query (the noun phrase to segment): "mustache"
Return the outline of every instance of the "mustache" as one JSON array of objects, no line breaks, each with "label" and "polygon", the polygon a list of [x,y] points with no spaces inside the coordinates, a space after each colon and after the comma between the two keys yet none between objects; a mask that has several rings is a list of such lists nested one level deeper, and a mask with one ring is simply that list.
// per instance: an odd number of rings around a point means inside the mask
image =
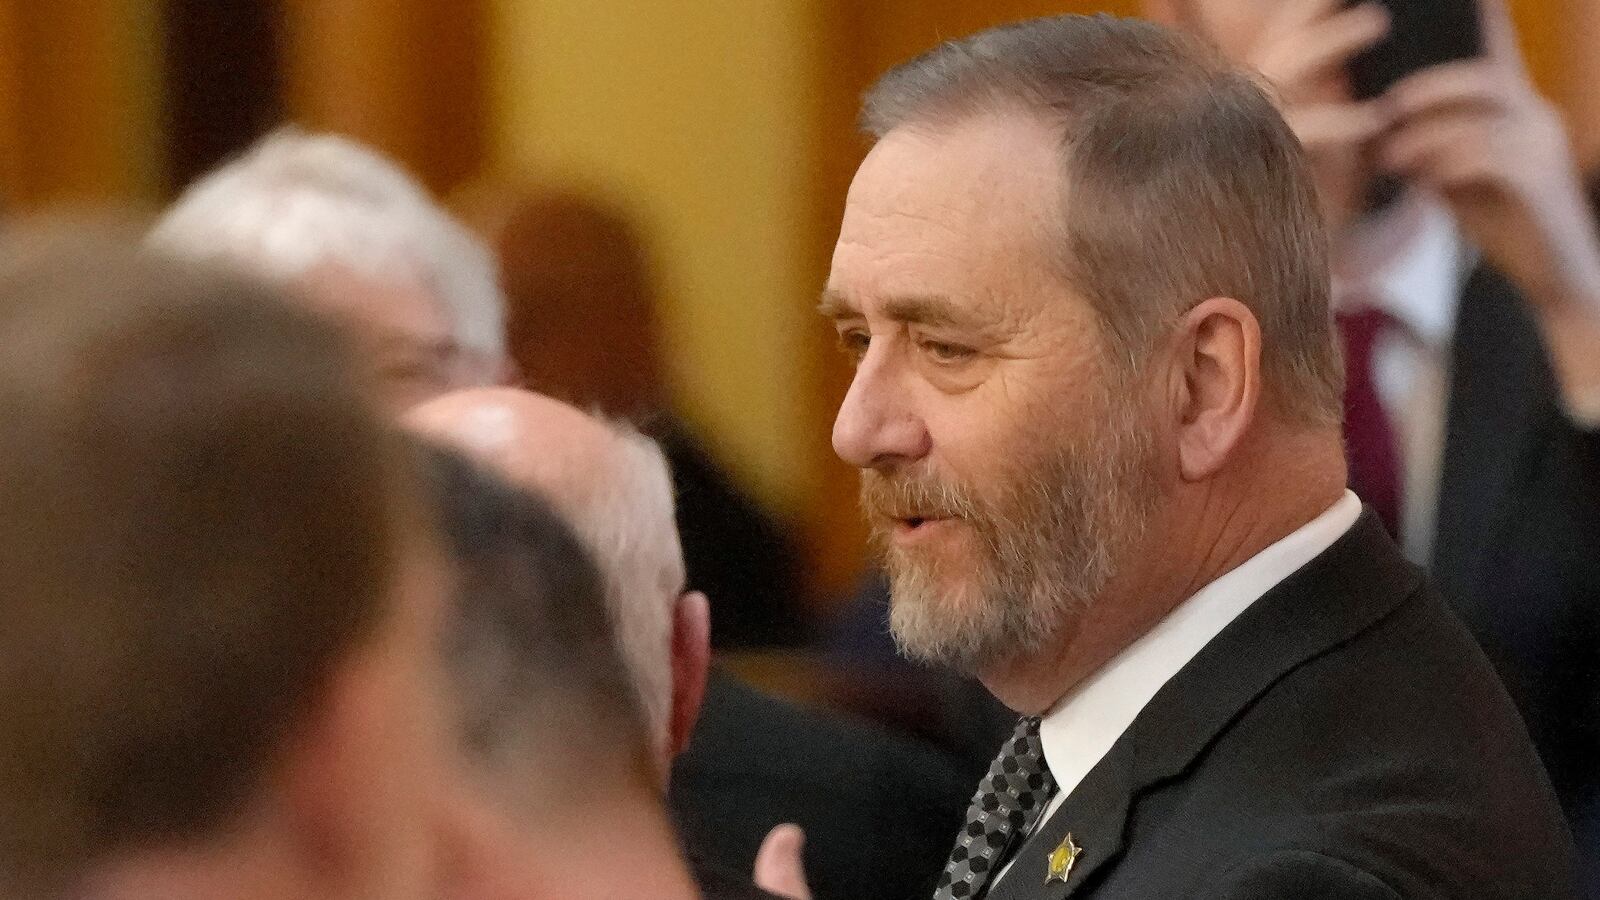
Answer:
[{"label": "mustache", "polygon": [[869,519],[948,518],[976,519],[982,514],[981,506],[971,491],[962,485],[941,479],[928,473],[900,474],[889,475],[875,470],[866,470],[861,473],[860,502],[862,511]]}]

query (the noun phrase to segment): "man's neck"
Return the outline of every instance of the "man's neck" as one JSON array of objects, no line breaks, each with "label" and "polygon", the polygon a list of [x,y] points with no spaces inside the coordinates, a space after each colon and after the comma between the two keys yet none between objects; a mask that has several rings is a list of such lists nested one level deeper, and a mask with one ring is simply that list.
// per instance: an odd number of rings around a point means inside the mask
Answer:
[{"label": "man's neck", "polygon": [[[1201,485],[1184,485],[1175,496],[1165,498],[1139,542],[1124,551],[1120,571],[1066,635],[1045,653],[1013,659],[980,675],[984,684],[1004,705],[1025,715],[1043,715],[1087,677],[1098,671],[1192,595],[1330,509],[1344,492],[1346,476],[1340,443],[1320,434],[1301,441],[1281,441],[1272,454],[1250,454],[1228,473]],[[1264,479],[1261,472],[1277,473]]]}]

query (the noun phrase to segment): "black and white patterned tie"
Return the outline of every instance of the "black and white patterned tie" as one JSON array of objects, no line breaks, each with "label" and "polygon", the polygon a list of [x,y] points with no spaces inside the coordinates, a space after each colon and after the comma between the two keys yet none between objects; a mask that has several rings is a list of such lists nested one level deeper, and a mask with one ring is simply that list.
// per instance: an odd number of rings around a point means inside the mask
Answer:
[{"label": "black and white patterned tie", "polygon": [[1020,721],[1012,738],[1007,741],[974,796],[961,831],[934,894],[934,900],[978,900],[984,896],[991,878],[1003,865],[1010,849],[1033,828],[1055,791],[1055,783],[1044,760],[1039,732],[1040,718],[1027,716]]}]

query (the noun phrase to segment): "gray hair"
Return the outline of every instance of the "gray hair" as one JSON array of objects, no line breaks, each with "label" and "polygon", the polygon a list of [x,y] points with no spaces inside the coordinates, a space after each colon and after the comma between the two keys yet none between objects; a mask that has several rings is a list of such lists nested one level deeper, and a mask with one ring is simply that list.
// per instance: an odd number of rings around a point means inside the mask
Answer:
[{"label": "gray hair", "polygon": [[446,616],[445,657],[455,698],[458,736],[480,779],[506,810],[525,816],[549,815],[577,796],[587,802],[613,791],[649,787],[657,783],[648,736],[636,709],[633,688],[616,648],[597,567],[562,516],[546,500],[518,490],[451,451],[415,441],[420,466],[437,506],[439,526],[456,567],[455,597]]},{"label": "gray hair", "polygon": [[674,516],[674,494],[669,465],[658,444],[623,420],[605,420],[615,436],[616,456],[598,463],[600,475],[586,479],[583,486],[554,487],[551,497],[595,559],[605,586],[604,593],[618,648],[635,688],[642,715],[654,741],[666,743],[672,695],[671,636],[676,601],[685,587],[685,564]]},{"label": "gray hair", "polygon": [[877,139],[902,126],[929,128],[999,112],[1034,115],[1061,128],[1062,216],[1055,235],[1060,268],[1068,284],[1095,307],[1129,371],[1191,306],[1210,297],[1232,297],[1247,305],[1262,324],[1262,361],[1267,398],[1289,417],[1315,425],[1337,425],[1342,415],[1343,370],[1332,327],[1327,235],[1305,153],[1261,85],[1199,41],[1153,24],[1104,16],[1063,15],[1002,26],[942,45],[890,71],[867,93],[862,114],[862,127]]},{"label": "gray hair", "polygon": [[225,261],[279,282],[294,282],[319,265],[332,263],[374,280],[393,279],[398,272],[416,278],[437,297],[451,321],[456,343],[464,350],[498,362],[505,354],[505,303],[494,258],[486,246],[431,199],[423,188],[393,162],[347,138],[286,128],[264,138],[240,158],[208,174],[190,186],[152,230],[149,241],[159,249],[188,258]]}]

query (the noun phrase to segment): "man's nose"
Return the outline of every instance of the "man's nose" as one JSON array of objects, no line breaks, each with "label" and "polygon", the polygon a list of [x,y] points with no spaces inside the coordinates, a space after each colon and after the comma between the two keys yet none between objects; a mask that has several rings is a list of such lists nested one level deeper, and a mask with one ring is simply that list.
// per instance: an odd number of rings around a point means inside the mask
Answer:
[{"label": "man's nose", "polygon": [[931,440],[920,416],[916,412],[908,391],[895,376],[892,360],[887,353],[876,353],[874,347],[862,361],[837,415],[833,433],[833,446],[838,456],[855,467],[864,469],[900,465],[921,459],[930,451]]}]

